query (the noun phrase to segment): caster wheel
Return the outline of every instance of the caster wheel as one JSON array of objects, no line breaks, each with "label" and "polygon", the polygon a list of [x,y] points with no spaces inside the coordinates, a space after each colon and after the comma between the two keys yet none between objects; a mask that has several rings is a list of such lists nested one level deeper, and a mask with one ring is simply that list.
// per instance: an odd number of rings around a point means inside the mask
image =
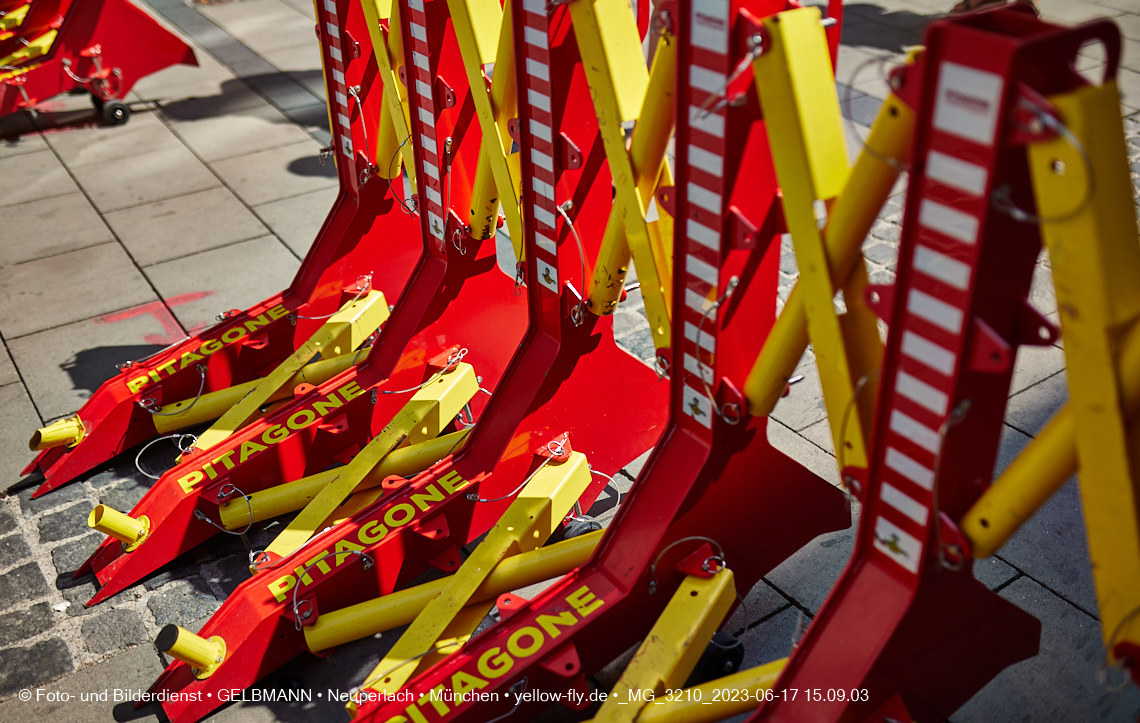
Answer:
[{"label": "caster wheel", "polygon": [[124,125],[129,119],[131,112],[128,106],[120,100],[109,100],[102,103],[101,114],[106,125]]}]

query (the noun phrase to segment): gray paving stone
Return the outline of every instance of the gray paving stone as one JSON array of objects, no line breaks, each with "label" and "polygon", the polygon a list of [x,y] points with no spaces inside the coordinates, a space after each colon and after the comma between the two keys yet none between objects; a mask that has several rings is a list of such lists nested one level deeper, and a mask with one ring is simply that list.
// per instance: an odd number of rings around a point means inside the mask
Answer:
[{"label": "gray paving stone", "polygon": [[[127,361],[144,358],[186,335],[162,303],[156,302],[133,309],[67,325],[19,338],[8,345],[40,412],[48,420],[75,413],[103,382],[119,373],[116,364]],[[29,428],[24,436],[26,442],[33,430]]]},{"label": "gray paving stone", "polygon": [[772,446],[790,456],[811,471],[835,486],[839,483],[838,465],[835,458],[827,452],[801,435],[794,432],[775,420],[770,419],[768,425],[768,438]]},{"label": "gray paving stone", "polygon": [[754,626],[761,620],[767,618],[781,608],[790,605],[789,601],[774,589],[765,580],[760,580],[744,596],[744,605],[738,605],[722,628],[734,634],[740,629]]},{"label": "gray paving stone", "polygon": [[801,430],[827,417],[823,401],[818,372],[814,363],[799,367],[795,373],[804,376],[802,380],[791,386],[787,396],[780,398],[770,416],[795,431]]},{"label": "gray paving stone", "polygon": [[142,583],[147,590],[155,590],[170,582],[186,578],[199,573],[199,567],[192,554],[182,556],[167,565],[156,574],[149,577]]},{"label": "gray paving stone", "polygon": [[976,560],[974,564],[974,577],[991,589],[1001,587],[1017,577],[1019,573],[995,555],[981,560]]},{"label": "gray paving stone", "polygon": [[[132,702],[115,702],[115,691],[146,691],[162,671],[157,654],[152,645],[142,645],[119,654],[97,665],[83,669],[45,686],[45,693],[50,691],[68,695],[70,699],[65,702],[34,699],[26,703],[15,699],[4,705],[13,705],[14,716],[5,720],[48,721],[55,723],[89,723],[93,721],[132,720],[151,720],[158,706],[151,706],[136,711]],[[100,698],[104,691],[108,692],[107,700],[82,700],[82,694],[98,693]],[[0,712],[0,718],[5,716],[6,712]]]},{"label": "gray paving stone", "polygon": [[[129,123],[121,126],[97,126],[73,129],[65,133],[56,133],[45,136],[48,142],[67,166],[73,169],[85,166],[97,165],[135,155],[141,150],[154,151],[176,148],[180,143],[158,116],[151,112],[133,113]],[[110,178],[104,181],[114,183]]]},{"label": "gray paving stone", "polygon": [[49,494],[33,499],[32,495],[36,491],[36,487],[31,487],[20,491],[17,496],[22,511],[25,516],[32,516],[51,509],[60,508],[67,504],[86,497],[86,492],[80,484],[71,484],[58,487]]},{"label": "gray paving stone", "polygon": [[226,188],[214,188],[208,190],[142,205],[107,214],[106,219],[139,265],[146,267],[154,264],[265,235],[268,229]]},{"label": "gray paving stone", "polygon": [[329,118],[327,112],[327,107],[322,100],[308,105],[283,111],[290,120],[302,128],[323,147],[328,146],[331,142],[331,135],[329,131]]},{"label": "gray paving stone", "polygon": [[[77,617],[105,611],[119,605],[135,601],[144,594],[142,586],[135,586],[122,591],[93,607],[86,607],[86,602],[92,598],[96,592],[93,575],[84,576],[85,582],[71,580],[69,574],[62,580],[57,580],[57,586],[65,599],[69,604],[65,611],[68,617]],[[63,587],[64,583],[69,587]]]},{"label": "gray paving stone", "polygon": [[[58,574],[67,578],[83,564],[98,547],[106,536],[100,533],[94,533],[52,549],[52,560]],[[88,599],[90,594],[84,600]]]},{"label": "gray paving stone", "polygon": [[5,243],[0,246],[0,267],[9,266],[32,260],[112,241],[114,237],[82,193],[72,193],[8,207],[4,210]]},{"label": "gray paving stone", "polygon": [[183,145],[166,149],[146,152],[96,165],[74,169],[76,178],[86,191],[94,204],[102,213],[171,198],[221,185],[215,176]]},{"label": "gray paving stone", "polygon": [[149,488],[138,480],[126,480],[105,490],[98,496],[99,503],[123,512],[130,512]]},{"label": "gray paving stone", "polygon": [[306,132],[292,123],[286,116],[265,102],[259,107],[246,109],[236,113],[173,123],[173,129],[183,141],[205,161],[211,162],[264,150],[311,140]]},{"label": "gray paving stone", "polygon": [[6,345],[0,343],[0,386],[15,383],[20,381],[19,375],[8,351]]},{"label": "gray paving stone", "polygon": [[81,502],[62,511],[43,516],[38,523],[40,543],[54,542],[71,538],[85,533],[89,528],[87,524],[88,515],[94,507],[90,503]]},{"label": "gray paving stone", "polygon": [[211,566],[207,579],[211,583],[218,584],[227,597],[242,583],[250,578],[248,555],[236,555],[218,561]]},{"label": "gray paving stone", "polygon": [[226,31],[258,53],[264,55],[264,51],[297,45],[300,41],[308,41],[316,48],[312,20],[294,7],[275,0],[243,0],[243,2],[203,6],[199,12],[219,25]]},{"label": "gray paving stone", "polygon": [[853,525],[847,529],[818,536],[770,572],[765,579],[786,595],[815,615],[817,611],[850,557],[858,530],[858,512],[853,512]]},{"label": "gray paving stone", "polygon": [[29,562],[0,576],[0,610],[7,610],[21,603],[47,595],[49,591],[47,583],[37,563]]},{"label": "gray paving stone", "polygon": [[1018,350],[1014,368],[1014,376],[1011,384],[1010,395],[1015,394],[1061,371],[1065,367],[1064,351],[1054,346],[1036,347],[1021,346]]},{"label": "gray paving stone", "polygon": [[180,624],[212,614],[221,605],[209,592],[205,581],[200,578],[193,578],[189,580],[180,580],[173,583],[165,590],[154,595],[146,603],[159,628],[171,623]]},{"label": "gray paving stone", "polygon": [[255,207],[253,210],[261,219],[297,256],[304,258],[315,240],[339,193],[339,188],[330,188]]},{"label": "gray paving stone", "polygon": [[16,534],[0,539],[0,569],[6,569],[26,559],[31,556],[31,550],[28,544],[21,535]]},{"label": "gray paving stone", "polygon": [[307,89],[288,75],[278,71],[269,63],[262,61],[266,69],[253,73],[242,73],[242,80],[257,92],[265,97],[276,107],[284,112],[300,108],[307,107],[320,100]]},{"label": "gray paving stone", "polygon": [[233,74],[207,52],[197,52],[198,67],[179,65],[172,66],[139,80],[132,92],[141,99],[161,102],[164,116],[168,107],[190,99],[202,99],[225,95],[228,90],[245,86],[236,80]]},{"label": "gray paving stone", "polygon": [[130,610],[114,609],[100,615],[87,618],[82,624],[81,631],[88,650],[97,654],[112,651],[129,645],[148,641],[146,630],[138,613]]},{"label": "gray paving stone", "polygon": [[0,646],[8,646],[32,637],[50,629],[54,625],[55,619],[54,614],[49,604],[45,602],[33,606],[26,610],[0,615]]},{"label": "gray paving stone", "polygon": [[15,517],[6,505],[0,503],[0,535],[11,531],[17,529],[17,522]]},{"label": "gray paving stone", "polygon": [[745,653],[741,669],[747,669],[788,656],[794,643],[811,621],[799,609],[790,606],[750,630],[743,638]]},{"label": "gray paving stone", "polygon": [[[66,643],[61,638],[51,638],[25,648],[12,648],[0,650],[0,698],[11,696],[22,689],[35,687],[74,670],[74,666]],[[37,720],[33,716],[23,720]]]},{"label": "gray paving stone", "polygon": [[1045,19],[1067,25],[1077,24],[1097,19],[1119,16],[1122,12],[1096,2],[1088,2],[1080,0],[1035,0],[1041,15]]},{"label": "gray paving stone", "polygon": [[1010,398],[1006,412],[1006,423],[1027,434],[1035,436],[1040,430],[1068,401],[1066,374],[1062,372],[1045,379]]},{"label": "gray paving stone", "polygon": [[5,421],[0,426],[0,492],[5,492],[22,480],[21,472],[34,458],[35,453],[28,451],[27,442],[33,431],[41,425],[41,421],[22,384],[10,384],[0,388],[0,417]]},{"label": "gray paving stone", "polygon": [[1039,655],[1011,666],[1001,673],[950,718],[955,723],[1005,721],[1020,723],[1047,721],[1058,723],[1083,723],[1087,721],[1125,721],[1134,719],[1140,710],[1140,692],[1132,685],[1119,693],[1111,694],[1096,680],[1096,668],[1104,656],[1100,627],[1095,619],[1078,610],[1028,578],[1020,578],[999,593],[1043,622]]},{"label": "gray paving stone", "polygon": [[189,328],[199,324],[213,324],[218,311],[231,308],[244,309],[282,290],[290,284],[300,262],[274,237],[268,236],[148,267],[145,272],[154,285],[165,298],[195,291],[212,291],[213,295],[173,308],[174,312],[184,327]]},{"label": "gray paving stone", "polygon": [[618,346],[644,362],[649,363],[654,359],[656,352],[650,329],[646,326],[645,328],[631,333],[625,336],[618,342]]},{"label": "gray paving stone", "polygon": [[0,207],[4,207],[77,192],[79,190],[69,173],[50,150],[46,150],[0,158],[0,178],[9,179],[19,179],[18,183],[5,183],[0,189]]},{"label": "gray paving stone", "polygon": [[[7,135],[4,123],[0,123],[0,158],[5,158],[32,153],[49,149],[46,142],[41,134],[36,132]],[[16,121],[16,119],[5,118],[4,121]]]},{"label": "gray paving stone", "polygon": [[635,480],[641,472],[653,451],[654,450],[650,449],[623,467],[622,470],[623,475]]},{"label": "gray paving stone", "polygon": [[282,199],[297,196],[337,185],[336,172],[332,165],[319,166],[318,158],[319,146],[314,140],[298,143],[227,159],[212,164],[213,169],[248,205],[255,206]]},{"label": "gray paving stone", "polygon": [[152,290],[118,244],[110,243],[0,269],[0,287],[8,291],[0,299],[0,330],[8,340],[35,332],[155,300]]}]

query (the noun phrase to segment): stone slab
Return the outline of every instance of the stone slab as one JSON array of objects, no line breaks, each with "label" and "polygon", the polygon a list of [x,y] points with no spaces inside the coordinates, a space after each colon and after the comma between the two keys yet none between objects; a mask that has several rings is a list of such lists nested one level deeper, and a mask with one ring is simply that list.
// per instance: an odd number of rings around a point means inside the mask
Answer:
[{"label": "stone slab", "polygon": [[10,384],[0,388],[0,417],[5,421],[0,426],[0,492],[5,492],[22,480],[21,471],[35,458],[35,453],[28,450],[27,443],[33,432],[43,423],[22,384]]},{"label": "stone slab", "polygon": [[255,207],[253,211],[298,257],[303,259],[314,242],[339,193],[339,187],[334,187]]},{"label": "stone slab", "polygon": [[1064,372],[1059,372],[1011,397],[1006,410],[1006,423],[1031,436],[1035,436],[1040,430],[1068,401],[1068,396],[1066,376]]},{"label": "stone slab", "polygon": [[13,121],[18,123],[19,119],[9,117],[0,120],[0,158],[4,158],[47,150],[49,148],[41,133],[35,132],[17,132],[16,128],[9,129],[5,126],[14,125]]},{"label": "stone slab", "polygon": [[7,291],[0,299],[0,330],[7,340],[155,300],[153,292],[121,247],[114,242],[0,269],[0,287]]},{"label": "stone slab", "polygon": [[258,106],[227,115],[216,115],[199,119],[174,122],[174,129],[183,142],[207,163],[250,153],[311,140],[306,132],[291,122],[287,117],[266,102]]},{"label": "stone slab", "polygon": [[[66,674],[75,669],[66,643],[61,638],[51,638],[27,647],[0,650],[0,699],[10,697],[22,689],[35,687]],[[44,720],[21,710],[22,718],[11,718],[7,720]]]},{"label": "stone slab", "polygon": [[211,291],[210,296],[175,307],[173,311],[184,327],[191,328],[200,324],[215,324],[218,311],[234,308],[244,309],[288,287],[299,265],[298,260],[274,237],[268,236],[148,267],[145,272],[164,298],[200,291]]},{"label": "stone slab", "polygon": [[788,606],[767,620],[749,630],[743,639],[745,654],[741,669],[749,669],[788,656],[794,644],[811,620],[796,607]]},{"label": "stone slab", "polygon": [[[52,551],[52,560],[58,576],[66,584],[70,584],[72,575],[95,551],[105,538],[103,534],[93,532],[77,540],[55,547]],[[81,602],[85,602],[92,595],[87,595]],[[90,594],[94,595],[94,588]]]},{"label": "stone slab", "polygon": [[156,624],[160,628],[171,623],[180,624],[212,614],[221,605],[209,591],[207,583],[201,578],[196,577],[186,580],[179,580],[152,596],[147,602],[147,606]]},{"label": "stone slab", "polygon": [[770,572],[765,578],[778,590],[812,613],[816,613],[850,557],[858,530],[858,514],[855,513],[851,528],[818,536]]},{"label": "stone slab", "polygon": [[133,610],[119,609],[112,609],[100,615],[88,617],[81,625],[82,636],[89,652],[98,654],[112,651],[128,645],[148,642],[149,638],[139,614]]},{"label": "stone slab", "polygon": [[[0,189],[0,207],[4,207],[74,193],[80,190],[67,170],[50,150],[45,150],[0,158],[0,178],[9,179]],[[10,182],[17,178],[20,182]]]},{"label": "stone slab", "polygon": [[192,193],[221,185],[216,176],[183,145],[166,149],[140,153],[93,166],[84,166],[73,170],[76,178],[99,211],[108,212]]},{"label": "stone slab", "polygon": [[107,214],[106,219],[137,263],[143,267],[265,235],[268,229],[227,189],[220,187],[133,207]]},{"label": "stone slab", "polygon": [[75,413],[104,381],[118,374],[117,364],[147,357],[185,335],[177,323],[158,302],[135,309],[78,322],[23,337],[10,342],[11,351],[37,406],[47,420]]},{"label": "stone slab", "polygon": [[0,343],[0,386],[15,383],[20,381],[19,375],[8,351],[6,345]]},{"label": "stone slab", "polygon": [[87,502],[81,502],[58,512],[47,514],[40,518],[37,524],[39,531],[39,542],[44,543],[61,541],[85,534],[89,531],[87,520],[94,506]]},{"label": "stone slab", "polygon": [[[93,721],[134,720],[139,718],[132,702],[115,702],[116,691],[146,691],[163,670],[157,654],[152,645],[140,645],[95,666],[87,668],[44,686],[42,691],[66,695],[71,699],[64,701],[48,701],[46,696],[35,696],[27,703],[14,699],[0,707],[0,717],[6,720],[45,721],[56,723],[89,723]],[[81,700],[85,693],[93,700]],[[102,701],[104,692],[107,699]]]},{"label": "stone slab", "polygon": [[20,534],[14,534],[0,539],[0,569],[7,569],[31,556],[31,549],[25,539]]},{"label": "stone slab", "polygon": [[177,106],[190,99],[205,99],[227,96],[232,100],[234,96],[248,91],[232,73],[207,52],[197,52],[198,67],[175,65],[139,80],[131,92],[141,99],[160,102],[162,115],[167,118],[170,106]]},{"label": "stone slab", "polygon": [[214,170],[241,199],[251,206],[255,206],[320,190],[338,185],[335,168],[330,163],[320,167],[318,160],[319,147],[314,140],[298,143],[227,159],[213,164]]},{"label": "stone slab", "polygon": [[133,113],[128,124],[117,126],[98,126],[70,129],[66,132],[49,134],[44,137],[65,165],[73,169],[85,166],[98,165],[114,160],[130,157],[138,154],[140,150],[155,151],[176,148],[180,143],[159,116],[151,112]]},{"label": "stone slab", "polygon": [[0,268],[104,243],[115,240],[113,235],[82,193],[72,193],[8,207],[4,212],[5,243],[0,245]]},{"label": "stone slab", "polygon": [[45,596],[49,593],[49,587],[39,566],[36,562],[28,562],[0,576],[0,610],[7,610],[31,600]]},{"label": "stone slab", "polygon": [[46,511],[61,508],[86,497],[86,492],[81,484],[71,484],[57,488],[49,494],[33,499],[32,495],[35,491],[36,487],[31,487],[21,490],[17,495],[22,513],[26,516],[30,517]]},{"label": "stone slab", "polygon": [[0,615],[0,646],[9,646],[37,635],[50,629],[55,624],[55,616],[48,602],[43,602],[35,605],[25,610]]}]

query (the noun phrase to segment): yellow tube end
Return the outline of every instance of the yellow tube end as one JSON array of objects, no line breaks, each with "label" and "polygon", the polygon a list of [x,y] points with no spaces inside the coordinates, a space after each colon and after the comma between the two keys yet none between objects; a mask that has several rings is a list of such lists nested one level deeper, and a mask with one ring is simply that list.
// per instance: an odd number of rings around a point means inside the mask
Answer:
[{"label": "yellow tube end", "polygon": [[81,421],[76,416],[59,420],[47,426],[36,430],[29,441],[29,450],[34,451],[40,451],[56,447],[66,446],[75,447],[82,439],[85,431]]},{"label": "yellow tube end", "polygon": [[209,678],[224,661],[226,656],[226,646],[224,641],[219,635],[206,639],[173,624],[168,624],[160,632],[155,642],[159,651],[181,661],[191,667],[194,674],[199,680]]},{"label": "yellow tube end", "polygon": [[131,551],[143,542],[149,534],[150,520],[145,516],[141,516],[137,519],[113,509],[105,505],[97,505],[88,515],[88,526],[98,531],[108,535],[122,542],[126,551]]}]

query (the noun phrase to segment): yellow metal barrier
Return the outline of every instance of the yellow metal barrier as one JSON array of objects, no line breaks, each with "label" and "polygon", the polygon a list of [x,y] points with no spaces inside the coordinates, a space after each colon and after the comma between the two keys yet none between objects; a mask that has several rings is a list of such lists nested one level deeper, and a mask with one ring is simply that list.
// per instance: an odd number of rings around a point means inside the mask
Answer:
[{"label": "yellow metal barrier", "polygon": [[[672,696],[654,701],[654,705],[644,707],[636,723],[711,723],[755,710],[764,696],[764,692],[771,689],[787,664],[787,657],[684,690]],[[742,695],[746,690],[748,695]]]},{"label": "yellow metal barrier", "polygon": [[195,676],[199,679],[205,679],[211,676],[226,658],[226,643],[220,636],[213,636],[207,640],[174,624],[168,624],[160,632],[156,640],[156,647],[162,652],[191,666]]}]

